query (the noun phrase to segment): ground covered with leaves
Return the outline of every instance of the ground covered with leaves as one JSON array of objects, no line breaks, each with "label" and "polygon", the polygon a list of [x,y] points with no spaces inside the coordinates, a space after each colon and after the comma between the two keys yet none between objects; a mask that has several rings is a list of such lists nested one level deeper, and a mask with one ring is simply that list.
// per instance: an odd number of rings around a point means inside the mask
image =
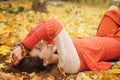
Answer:
[{"label": "ground covered with leaves", "polygon": [[[97,28],[98,25],[103,15],[108,7],[109,6],[105,4],[95,5],[91,4],[87,5],[83,3],[83,4],[78,3],[66,2],[47,2],[47,6],[45,7],[42,12],[37,12],[32,9],[32,2],[26,1],[10,1],[6,2],[0,2],[0,80],[119,80],[120,78],[120,62],[118,61],[117,60],[117,65],[114,66],[110,69],[106,71],[101,71],[103,72],[96,73],[89,71],[81,72],[77,74],[65,74],[65,72],[61,69],[59,65],[56,65],[51,68],[53,68],[52,70],[48,70],[37,73],[33,72],[34,73],[18,72],[13,68],[11,66],[11,62],[9,58],[10,53],[11,49],[12,51],[16,45],[17,44],[21,41],[30,30],[38,24],[41,20],[54,18],[60,22],[66,29],[68,33],[69,33],[71,37],[77,37],[81,38],[86,37],[95,36]],[[43,11],[45,10],[46,8],[46,11]]]}]

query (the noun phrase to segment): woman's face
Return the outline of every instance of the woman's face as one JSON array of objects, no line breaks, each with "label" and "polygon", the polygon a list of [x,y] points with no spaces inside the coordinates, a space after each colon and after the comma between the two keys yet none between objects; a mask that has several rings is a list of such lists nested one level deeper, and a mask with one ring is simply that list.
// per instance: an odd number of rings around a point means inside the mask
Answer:
[{"label": "woman's face", "polygon": [[40,59],[43,59],[43,65],[46,66],[51,63],[51,59],[54,53],[53,48],[54,46],[50,44],[45,43],[47,42],[43,42],[35,46],[31,52],[30,51],[30,56],[34,57],[39,56]]}]

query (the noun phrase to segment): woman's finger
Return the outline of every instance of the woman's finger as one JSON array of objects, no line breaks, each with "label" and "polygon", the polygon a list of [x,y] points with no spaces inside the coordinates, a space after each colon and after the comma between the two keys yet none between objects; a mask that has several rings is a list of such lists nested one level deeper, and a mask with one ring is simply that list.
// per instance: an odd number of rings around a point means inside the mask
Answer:
[{"label": "woman's finger", "polygon": [[43,62],[43,66],[47,66],[49,63],[48,59],[47,61],[45,61]]},{"label": "woman's finger", "polygon": [[22,59],[17,58],[15,62],[14,61],[14,65],[18,65],[21,60]]},{"label": "woman's finger", "polygon": [[16,61],[18,57],[14,54],[14,57],[12,62],[13,64],[13,66]]},{"label": "woman's finger", "polygon": [[14,52],[12,52],[10,56],[10,58],[13,65],[14,63],[15,62],[17,58]]},{"label": "woman's finger", "polygon": [[11,61],[15,60],[13,59],[14,53],[11,53],[10,57]]}]

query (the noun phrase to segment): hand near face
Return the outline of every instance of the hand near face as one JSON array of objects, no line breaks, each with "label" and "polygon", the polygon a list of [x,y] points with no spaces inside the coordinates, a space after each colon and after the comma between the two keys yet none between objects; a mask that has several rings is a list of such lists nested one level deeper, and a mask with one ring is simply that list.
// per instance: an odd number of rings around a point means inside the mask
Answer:
[{"label": "hand near face", "polygon": [[22,50],[20,46],[16,48],[11,52],[10,58],[12,62],[12,64],[16,66],[18,63],[19,65],[19,62],[24,58],[22,57],[26,56],[26,52]]}]

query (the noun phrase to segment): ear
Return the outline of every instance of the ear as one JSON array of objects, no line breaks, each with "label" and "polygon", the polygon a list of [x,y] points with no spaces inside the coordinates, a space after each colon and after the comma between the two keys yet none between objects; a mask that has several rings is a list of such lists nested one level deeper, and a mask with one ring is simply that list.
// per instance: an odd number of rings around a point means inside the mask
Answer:
[{"label": "ear", "polygon": [[43,64],[43,66],[47,66],[49,63],[49,61],[44,61]]},{"label": "ear", "polygon": [[29,56],[33,57],[37,57],[39,52],[36,48],[34,48],[30,51]]}]

